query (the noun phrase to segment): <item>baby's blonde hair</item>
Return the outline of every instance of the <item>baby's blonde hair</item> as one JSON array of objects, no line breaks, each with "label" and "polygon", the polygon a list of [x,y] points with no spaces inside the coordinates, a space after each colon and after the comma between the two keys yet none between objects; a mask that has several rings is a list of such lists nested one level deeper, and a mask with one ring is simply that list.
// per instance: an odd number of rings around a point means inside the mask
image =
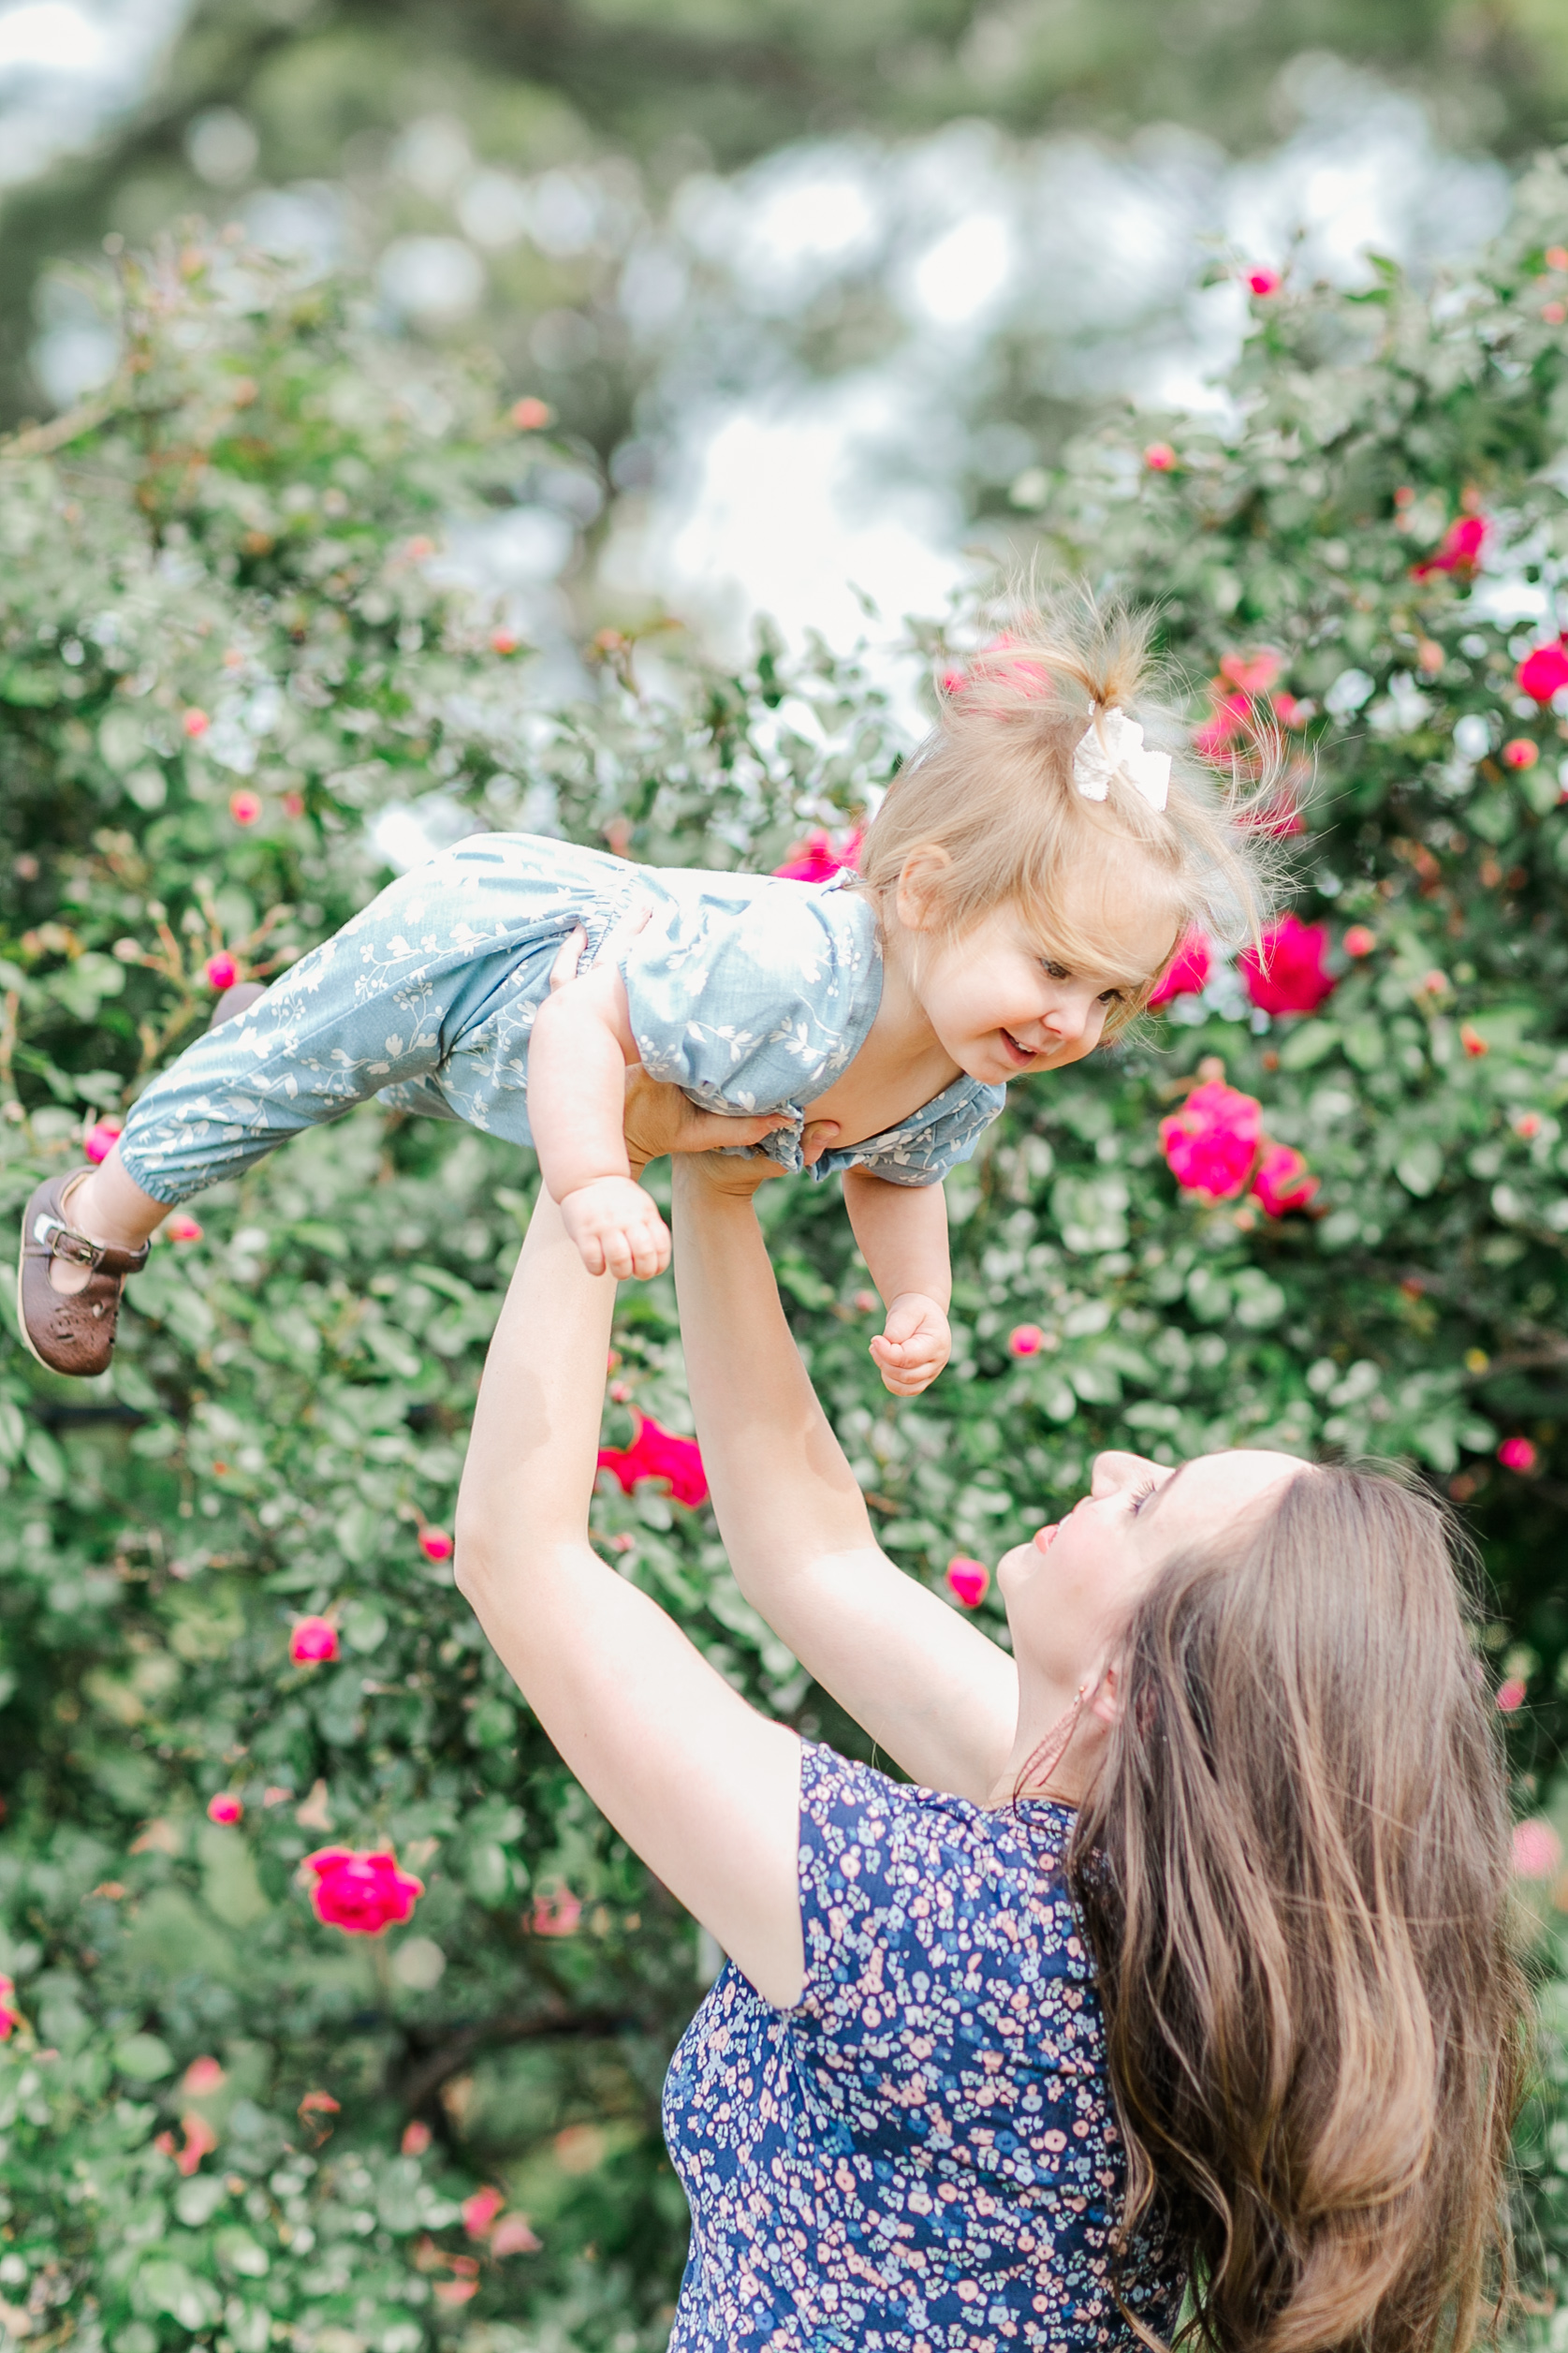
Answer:
[{"label": "baby's blonde hair", "polygon": [[[1190,755],[1185,731],[1149,693],[1151,614],[1097,606],[1086,594],[1075,604],[1013,615],[1007,634],[942,683],[939,722],[896,778],[864,841],[857,869],[886,917],[912,854],[930,846],[943,854],[921,872],[929,906],[942,934],[958,939],[1004,904],[1022,907],[1052,954],[1073,970],[1104,964],[1104,941],[1095,939],[1094,909],[1136,898],[1147,904],[1150,956],[1106,1025],[1112,1032],[1140,1011],[1182,935],[1194,928],[1225,944],[1256,937],[1268,893],[1268,837],[1258,817],[1279,801],[1277,764],[1267,743],[1254,744],[1252,766],[1267,772],[1222,789]],[[1087,728],[1114,707],[1143,724],[1148,743],[1173,754],[1166,808],[1158,812],[1119,774],[1101,801],[1086,797],[1074,777],[1074,754]],[[1076,917],[1066,907],[1068,879],[1077,884]]]}]

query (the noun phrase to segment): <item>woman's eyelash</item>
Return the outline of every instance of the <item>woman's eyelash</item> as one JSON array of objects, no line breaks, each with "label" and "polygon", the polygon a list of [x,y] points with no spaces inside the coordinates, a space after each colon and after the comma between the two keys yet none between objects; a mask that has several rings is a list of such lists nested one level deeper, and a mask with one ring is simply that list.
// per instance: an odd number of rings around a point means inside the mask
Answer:
[{"label": "woman's eyelash", "polygon": [[1158,1483],[1150,1478],[1130,1494],[1129,1502],[1132,1512],[1136,1516],[1157,1491]]}]

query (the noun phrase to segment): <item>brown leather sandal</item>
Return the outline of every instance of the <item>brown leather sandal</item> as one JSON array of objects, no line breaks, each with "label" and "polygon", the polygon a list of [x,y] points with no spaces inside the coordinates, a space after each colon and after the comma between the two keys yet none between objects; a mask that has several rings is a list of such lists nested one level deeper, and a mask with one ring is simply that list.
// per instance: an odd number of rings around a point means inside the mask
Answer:
[{"label": "brown leather sandal", "polygon": [[[22,1335],[31,1354],[49,1369],[70,1376],[88,1377],[103,1372],[111,1360],[123,1281],[146,1266],[149,1244],[133,1251],[98,1243],[71,1227],[65,1213],[68,1195],[92,1169],[86,1164],[46,1182],[35,1190],[25,1208],[18,1275],[18,1316]],[[84,1288],[67,1295],[55,1289],[50,1278],[50,1263],[55,1257],[92,1270]]]}]

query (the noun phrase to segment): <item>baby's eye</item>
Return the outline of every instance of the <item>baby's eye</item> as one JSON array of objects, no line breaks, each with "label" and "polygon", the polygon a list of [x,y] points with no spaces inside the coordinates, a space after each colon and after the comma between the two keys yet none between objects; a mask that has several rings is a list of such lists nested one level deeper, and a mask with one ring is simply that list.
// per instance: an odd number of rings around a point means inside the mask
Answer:
[{"label": "baby's eye", "polygon": [[1116,987],[1101,993],[1098,1002],[1107,1006],[1119,1004],[1122,1001],[1123,992]]},{"label": "baby's eye", "polygon": [[1072,974],[1053,959],[1046,958],[1041,960],[1045,973],[1053,979],[1063,981],[1070,979]]}]

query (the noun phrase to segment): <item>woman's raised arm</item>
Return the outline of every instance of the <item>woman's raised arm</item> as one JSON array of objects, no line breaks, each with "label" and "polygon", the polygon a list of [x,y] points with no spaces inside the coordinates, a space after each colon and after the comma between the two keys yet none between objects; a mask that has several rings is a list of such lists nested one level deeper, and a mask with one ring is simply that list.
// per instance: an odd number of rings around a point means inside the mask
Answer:
[{"label": "woman's raised arm", "polygon": [[711,1158],[674,1161],[676,1269],[687,1372],[706,1471],[732,1568],[743,1592],[811,1672],[915,1780],[983,1802],[989,1797],[1012,1750],[1018,1713],[1017,1674],[1009,1655],[897,1568],[877,1547],[863,1498],[812,1387],[785,1321],[751,1199],[759,1171],[752,1163]]},{"label": "woman's raised arm", "polygon": [[797,1885],[800,1743],[795,1733],[760,1716],[712,1669],[658,1606],[602,1562],[588,1541],[588,1510],[594,1475],[615,1284],[589,1274],[543,1187],[488,1358],[457,1507],[456,1577],[490,1640],[566,1763],[612,1824],[769,2000],[785,2007],[799,1999],[804,1968]]}]

